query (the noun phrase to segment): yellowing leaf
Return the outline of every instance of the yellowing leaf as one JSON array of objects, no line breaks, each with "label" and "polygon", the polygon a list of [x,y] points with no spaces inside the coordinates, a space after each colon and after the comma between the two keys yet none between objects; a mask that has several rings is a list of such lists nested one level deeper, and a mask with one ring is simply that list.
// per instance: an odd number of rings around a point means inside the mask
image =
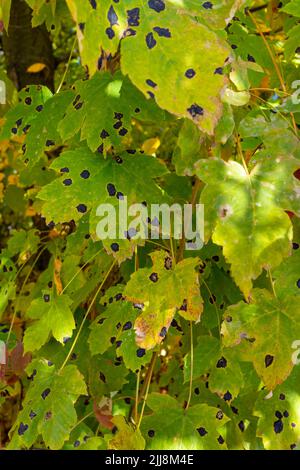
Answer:
[{"label": "yellowing leaf", "polygon": [[34,74],[39,73],[46,68],[46,65],[42,63],[34,63],[27,68],[27,72],[30,73]]}]

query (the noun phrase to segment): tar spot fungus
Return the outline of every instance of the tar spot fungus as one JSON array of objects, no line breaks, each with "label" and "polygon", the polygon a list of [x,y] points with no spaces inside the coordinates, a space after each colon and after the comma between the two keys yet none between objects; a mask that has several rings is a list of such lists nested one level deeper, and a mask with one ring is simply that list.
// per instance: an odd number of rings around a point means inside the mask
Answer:
[{"label": "tar spot fungus", "polygon": [[82,171],[81,175],[80,173],[81,178],[86,179],[88,179],[90,176],[90,172],[87,170],[83,170],[85,171]]},{"label": "tar spot fungus", "polygon": [[196,118],[198,116],[203,116],[204,112],[203,108],[197,104],[196,103],[191,106],[191,107],[187,109],[188,113],[193,117],[191,118]]},{"label": "tar spot fungus", "polygon": [[146,84],[153,88],[156,88],[157,86],[157,84],[153,81],[151,79],[147,79],[146,82]]},{"label": "tar spot fungus", "polygon": [[163,327],[159,335],[160,337],[165,338],[167,334],[167,328],[165,327]]},{"label": "tar spot fungus", "polygon": [[164,263],[164,264],[165,269],[169,270],[173,268],[172,267],[173,263],[172,258],[168,257],[166,257]]},{"label": "tar spot fungus", "polygon": [[165,4],[163,0],[149,0],[148,3],[149,8],[153,9],[154,10],[158,13],[159,13],[164,10],[165,10]]},{"label": "tar spot fungus", "polygon": [[153,438],[155,434],[155,431],[153,430],[149,430],[148,432],[148,436],[151,438]]},{"label": "tar spot fungus", "polygon": [[150,280],[154,283],[156,283],[158,280],[158,274],[156,273],[152,273],[149,277]]},{"label": "tar spot fungus", "polygon": [[51,388],[49,388],[45,389],[42,393],[41,396],[43,399],[44,401],[48,395],[49,395],[51,390],[49,389]]},{"label": "tar spot fungus", "polygon": [[116,253],[120,250],[118,249],[120,249],[118,244],[117,243],[113,243],[111,246],[112,251]]},{"label": "tar spot fungus", "polygon": [[145,357],[146,351],[146,350],[142,348],[139,348],[136,353],[137,355],[137,357],[142,358],[144,355]]},{"label": "tar spot fungus", "polygon": [[171,33],[169,29],[167,28],[162,28],[158,26],[154,27],[153,30],[157,33],[159,37],[171,38]]},{"label": "tar spot fungus", "polygon": [[19,436],[23,436],[26,431],[27,431],[29,426],[28,425],[23,423],[24,422],[21,422],[19,427],[18,430],[18,434]]},{"label": "tar spot fungus", "polygon": [[221,67],[219,67],[215,69],[214,74],[224,75],[223,74],[223,68]]},{"label": "tar spot fungus", "polygon": [[232,396],[230,392],[228,390],[224,395],[224,401],[230,401],[232,398]]},{"label": "tar spot fungus", "polygon": [[132,327],[132,322],[128,321],[123,327],[123,331],[126,331],[131,329]]},{"label": "tar spot fungus", "polygon": [[116,190],[115,186],[111,183],[110,182],[107,186],[107,190],[109,195],[110,196],[112,197],[116,195]]},{"label": "tar spot fungus", "polygon": [[64,185],[67,186],[71,186],[72,184],[72,179],[65,179],[63,182]]},{"label": "tar spot fungus", "polygon": [[140,9],[138,8],[134,8],[130,10],[127,10],[128,26],[139,26],[140,14]]},{"label": "tar spot fungus", "polygon": [[153,49],[156,45],[157,43],[154,37],[152,32],[151,32],[146,35],[146,44],[148,48],[149,49]]},{"label": "tar spot fungus", "polygon": [[50,295],[49,294],[45,294],[43,297],[45,303],[46,301],[46,303],[50,302]]},{"label": "tar spot fungus", "polygon": [[208,2],[205,2],[201,5],[206,9],[211,9],[213,8],[213,4],[211,2],[207,1]]},{"label": "tar spot fungus", "polygon": [[245,427],[244,422],[241,420],[238,424],[238,426],[242,433],[243,431],[244,433]]},{"label": "tar spot fungus", "polygon": [[77,207],[77,211],[80,213],[86,213],[87,211],[87,206],[83,204],[79,204]]},{"label": "tar spot fungus", "polygon": [[223,437],[220,435],[217,440],[218,440],[218,441],[220,445],[224,444],[225,441]]},{"label": "tar spot fungus", "polygon": [[227,366],[227,360],[223,357],[221,357],[217,363],[216,366],[218,368],[226,368]]},{"label": "tar spot fungus", "polygon": [[200,436],[203,437],[207,434],[208,434],[208,433],[204,427],[200,427],[198,428],[197,429],[197,430]]},{"label": "tar spot fungus", "polygon": [[189,69],[187,69],[185,73],[185,76],[190,79],[192,79],[196,74],[195,70],[191,68]]},{"label": "tar spot fungus", "polygon": [[265,358],[265,367],[268,368],[273,363],[274,357],[275,356],[270,355],[266,355]]},{"label": "tar spot fungus", "polygon": [[274,430],[275,433],[278,434],[282,432],[283,430],[283,422],[281,420],[277,420],[279,421],[274,422],[273,426]]}]

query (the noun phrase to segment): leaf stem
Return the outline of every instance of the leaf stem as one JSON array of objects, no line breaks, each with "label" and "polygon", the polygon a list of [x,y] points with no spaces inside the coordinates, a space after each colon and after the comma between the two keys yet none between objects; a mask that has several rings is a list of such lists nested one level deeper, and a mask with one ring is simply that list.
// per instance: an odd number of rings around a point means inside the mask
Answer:
[{"label": "leaf stem", "polygon": [[77,40],[77,36],[75,35],[74,41],[72,46],[68,61],[66,65],[64,73],[60,83],[56,91],[56,93],[59,93],[63,85],[67,74],[70,66],[73,54]]},{"label": "leaf stem", "polygon": [[190,405],[191,400],[192,396],[193,379],[194,361],[194,354],[193,335],[193,324],[191,320],[190,323],[190,338],[191,348],[190,352],[191,356],[190,361],[190,374],[189,393],[188,399],[185,409],[187,411]]},{"label": "leaf stem", "polygon": [[70,358],[73,352],[81,333],[84,325],[98,296],[106,281],[114,267],[116,263],[116,259],[110,267],[102,281],[93,298],[82,321],[76,336],[70,349],[68,354],[59,370],[59,374],[63,370]]},{"label": "leaf stem", "polygon": [[156,361],[158,356],[158,352],[154,352],[156,353],[153,353],[152,359],[149,367],[146,379],[146,389],[141,412],[138,423],[137,428],[138,429],[139,429],[142,421],[148,396],[152,377]]}]

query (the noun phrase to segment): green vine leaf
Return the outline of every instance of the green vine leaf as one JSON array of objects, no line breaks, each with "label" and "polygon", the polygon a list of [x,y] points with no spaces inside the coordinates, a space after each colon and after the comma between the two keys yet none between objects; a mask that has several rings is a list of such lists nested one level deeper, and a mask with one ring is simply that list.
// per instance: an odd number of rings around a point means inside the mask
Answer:
[{"label": "green vine leaf", "polygon": [[175,265],[174,261],[168,254],[161,252],[155,252],[151,254],[153,267],[140,269],[130,277],[131,278],[124,291],[124,295],[127,300],[136,304],[140,305],[142,312],[135,322],[135,328],[137,336],[137,342],[141,348],[150,349],[162,342],[166,335],[177,309],[183,318],[193,321],[199,321],[203,309],[198,278],[195,268],[198,263],[198,259],[194,258],[186,259]]},{"label": "green vine leaf", "polygon": [[35,299],[31,304],[27,313],[28,317],[34,321],[26,330],[24,338],[24,347],[25,351],[36,351],[48,341],[50,334],[52,334],[55,339],[63,344],[65,340],[71,337],[75,328],[75,324],[72,312],[70,309],[70,305],[72,304],[72,300],[66,295],[54,296],[51,291],[44,291],[42,298]]},{"label": "green vine leaf", "polygon": [[[218,408],[211,407],[205,404],[195,405],[186,410],[171,396],[152,393],[148,398],[147,403],[153,412],[152,414],[145,417],[142,424],[143,435],[146,436],[148,449],[163,450],[206,450],[204,449],[217,450],[226,449],[226,445],[225,440],[221,434],[223,426],[229,419],[224,414],[221,421],[217,418]],[[166,420],[166,410],[168,410],[168,417]]]},{"label": "green vine leaf", "polygon": [[282,156],[269,159],[256,165],[249,174],[238,162],[213,159],[199,162],[197,174],[206,184],[201,196],[201,202],[212,209],[206,213],[205,229],[207,241],[212,234],[212,240],[217,244],[223,246],[223,252],[226,259],[231,265],[232,276],[246,297],[250,294],[253,280],[259,276],[264,268],[276,267],[290,254],[292,237],[292,226],[289,218],[284,211],[299,206],[299,184],[293,174],[298,166],[298,162],[295,158],[288,156]]},{"label": "green vine leaf", "polygon": [[[222,331],[225,346],[232,347],[239,345],[239,350],[245,360],[252,362],[258,374],[263,380],[269,390],[273,390],[289,376],[294,366],[292,358],[293,353],[292,344],[300,338],[300,312],[298,296],[290,296],[277,299],[268,290],[253,289],[251,303],[247,305],[244,301],[228,308],[225,314],[225,320],[222,325]],[[268,333],[270,325],[274,325],[272,335]]]},{"label": "green vine leaf", "polygon": [[75,366],[67,366],[63,371],[59,372],[50,364],[46,361],[41,359],[31,363],[27,371],[32,380],[23,403],[23,408],[20,412],[17,420],[12,429],[12,438],[9,447],[11,449],[30,448],[37,440],[41,434],[46,446],[53,450],[60,449],[68,438],[72,428],[77,423],[77,417],[74,405],[80,395],[85,395],[87,391],[83,378]]}]

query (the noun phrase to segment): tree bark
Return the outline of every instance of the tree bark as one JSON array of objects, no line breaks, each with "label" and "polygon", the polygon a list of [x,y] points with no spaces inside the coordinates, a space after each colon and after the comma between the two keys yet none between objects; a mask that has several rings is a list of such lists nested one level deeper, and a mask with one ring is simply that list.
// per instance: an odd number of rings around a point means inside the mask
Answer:
[{"label": "tree bark", "polygon": [[[44,24],[35,28],[31,26],[32,11],[24,0],[12,0],[10,19],[10,23],[8,28],[8,32],[4,34],[3,41],[3,47],[6,60],[7,70],[8,75],[15,85],[18,90],[19,90],[31,84],[40,84],[46,86],[54,92],[54,74],[55,64],[50,36]],[[37,73],[29,73],[27,68],[37,63],[44,64],[45,68],[41,71]]]}]

